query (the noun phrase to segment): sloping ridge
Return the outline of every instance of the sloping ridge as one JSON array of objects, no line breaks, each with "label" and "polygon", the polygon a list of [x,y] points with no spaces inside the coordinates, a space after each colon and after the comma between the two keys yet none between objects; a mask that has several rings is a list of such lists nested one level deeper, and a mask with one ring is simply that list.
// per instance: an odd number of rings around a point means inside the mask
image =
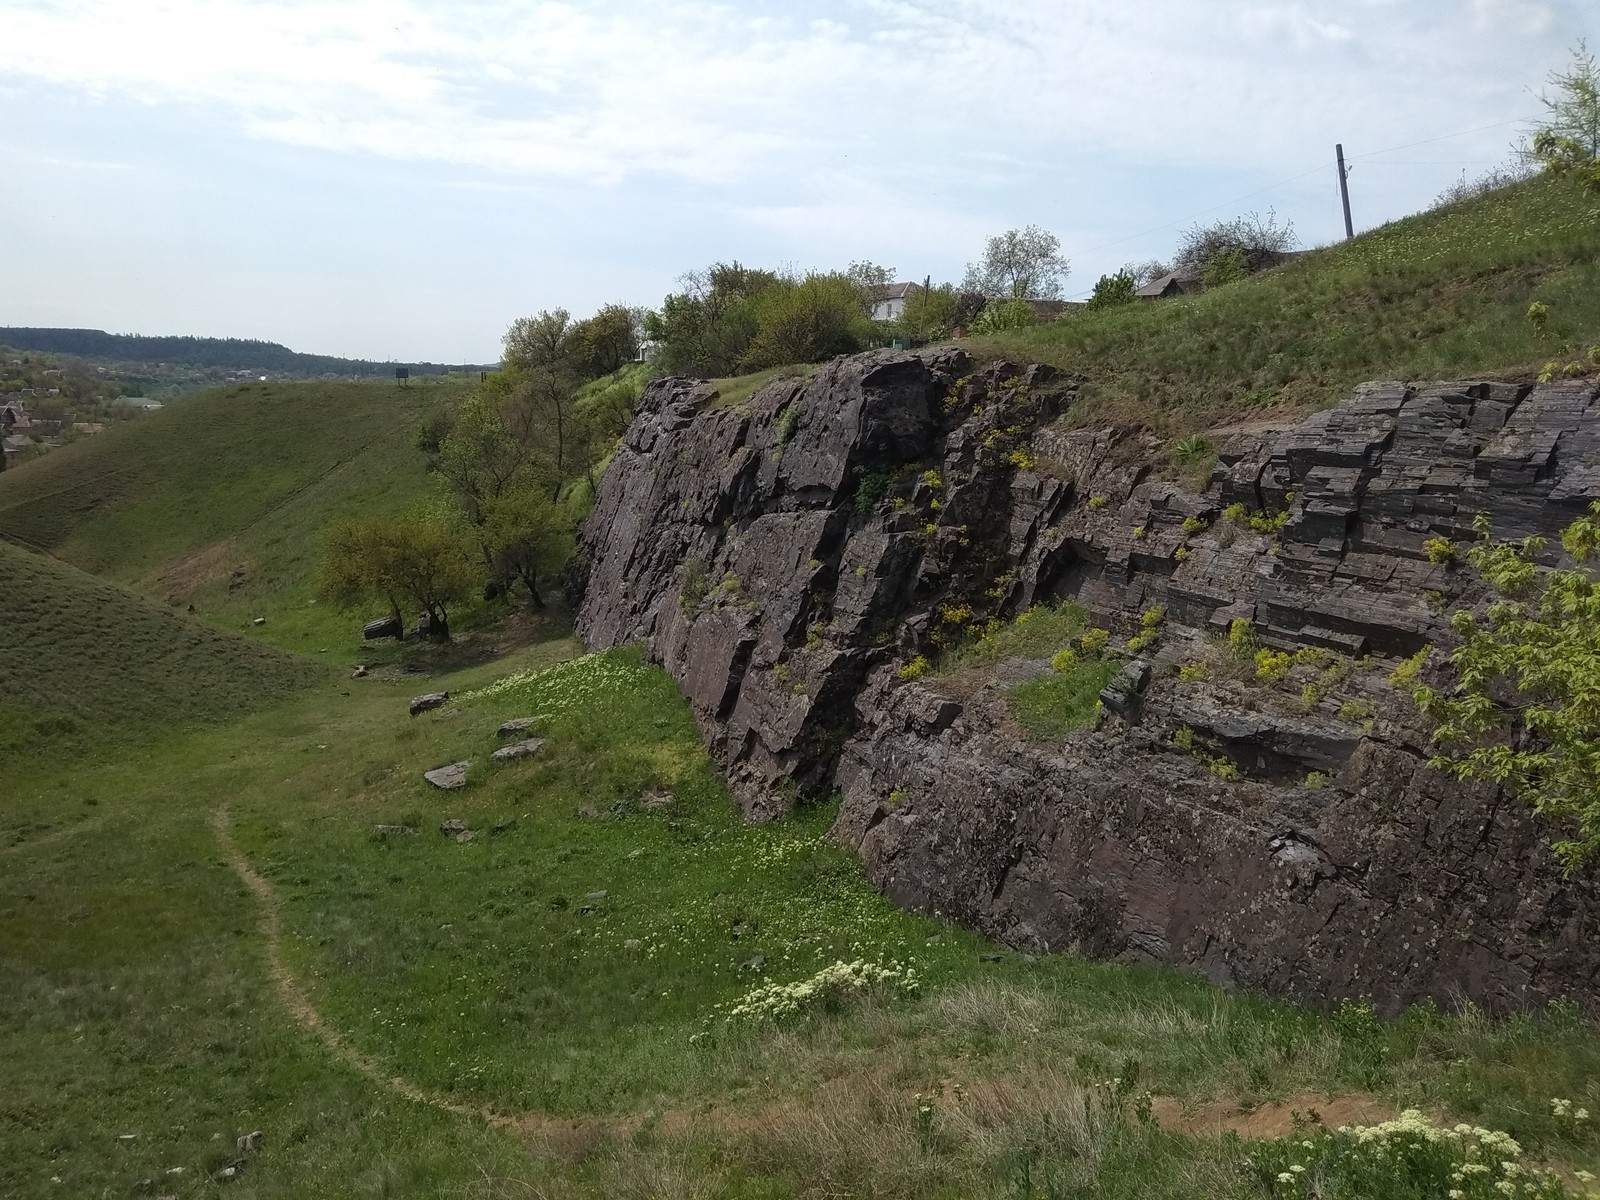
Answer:
[{"label": "sloping ridge", "polygon": [[8,718],[0,747],[32,748],[54,739],[76,740],[229,719],[266,706],[322,677],[323,670],[311,661],[205,626],[70,566],[0,542],[0,609],[5,633],[0,640],[0,705]]}]

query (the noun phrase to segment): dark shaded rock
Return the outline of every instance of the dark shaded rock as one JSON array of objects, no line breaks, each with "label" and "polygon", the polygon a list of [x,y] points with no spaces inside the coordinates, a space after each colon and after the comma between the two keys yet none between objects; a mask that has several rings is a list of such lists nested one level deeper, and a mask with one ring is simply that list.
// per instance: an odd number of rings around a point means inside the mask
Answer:
[{"label": "dark shaded rock", "polygon": [[463,761],[436,768],[424,773],[424,779],[437,788],[444,790],[456,790],[466,786],[471,762]]},{"label": "dark shaded rock", "polygon": [[363,627],[363,638],[367,640],[374,640],[386,638],[404,639],[404,624],[400,617],[392,616],[367,622]]},{"label": "dark shaded rock", "polygon": [[491,756],[491,760],[496,763],[502,763],[532,756],[540,750],[547,740],[543,738],[529,738],[500,748],[494,751]]},{"label": "dark shaded rock", "polygon": [[[757,821],[786,812],[800,797],[844,793],[833,836],[859,854],[873,883],[903,906],[949,915],[1025,951],[1060,950],[1179,965],[1220,981],[1320,1003],[1368,994],[1388,1008],[1427,996],[1505,1010],[1566,994],[1590,1002],[1600,973],[1600,892],[1593,877],[1563,879],[1547,848],[1553,831],[1497,790],[1449,784],[1425,767],[1425,738],[1385,689],[1351,692],[1376,715],[1348,720],[1314,688],[1300,708],[1273,707],[1239,686],[1178,685],[1174,650],[1126,666],[1101,697],[1123,720],[1044,745],[1026,740],[1004,712],[1003,689],[1019,672],[998,668],[977,695],[899,681],[896,668],[954,631],[1073,596],[1119,637],[1139,630],[1141,613],[1164,605],[1163,647],[1243,623],[1263,646],[1394,657],[1451,636],[1444,611],[1482,599],[1474,574],[1427,561],[1430,538],[1470,539],[1475,514],[1487,513],[1501,538],[1547,537],[1543,562],[1558,561],[1560,530],[1600,495],[1600,391],[1591,380],[1523,387],[1489,382],[1367,383],[1343,404],[1300,421],[1217,431],[1218,467],[1202,495],[1163,477],[1168,447],[1140,432],[1062,427],[1051,419],[1074,400],[1073,380],[946,351],[841,358],[805,381],[774,382],[743,405],[715,408],[707,385],[677,379],[651,383],[602,482],[572,570],[579,633],[594,648],[641,640],[680,683],[740,810]],[[1222,516],[1231,504],[1258,516],[1257,528]],[[1196,753],[1180,753],[1170,739],[1185,728]]]},{"label": "dark shaded rock", "polygon": [[413,698],[410,702],[409,710],[411,717],[441,707],[450,700],[450,692],[440,692],[421,695]]},{"label": "dark shaded rock", "polygon": [[380,837],[389,836],[415,836],[418,831],[413,825],[376,824],[372,826],[372,833]]},{"label": "dark shaded rock", "polygon": [[1133,716],[1138,709],[1141,697],[1151,678],[1151,665],[1145,661],[1136,659],[1126,663],[1109,684],[1099,692],[1099,699],[1105,707],[1125,718]]}]

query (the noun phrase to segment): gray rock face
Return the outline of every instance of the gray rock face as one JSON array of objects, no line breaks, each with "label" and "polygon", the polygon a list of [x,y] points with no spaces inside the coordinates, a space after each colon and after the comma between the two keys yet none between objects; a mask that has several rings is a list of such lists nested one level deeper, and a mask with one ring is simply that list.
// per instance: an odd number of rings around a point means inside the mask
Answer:
[{"label": "gray rock face", "polygon": [[[1503,794],[1446,781],[1426,768],[1426,738],[1380,684],[1349,683],[1363,717],[1327,703],[1274,708],[1248,687],[1175,680],[1176,649],[1128,665],[1102,694],[1107,723],[1050,743],[1030,740],[1007,718],[997,682],[972,695],[898,681],[895,667],[984,621],[1075,596],[1103,627],[1129,635],[1146,609],[1165,606],[1164,648],[1245,623],[1264,646],[1399,656],[1450,637],[1444,610],[1479,598],[1471,572],[1427,561],[1425,541],[1467,538],[1475,514],[1488,512],[1500,537],[1551,537],[1600,497],[1600,417],[1595,384],[1368,383],[1343,405],[1296,423],[1219,432],[1219,464],[1200,495],[1161,476],[1167,447],[1131,433],[1051,424],[1074,399],[1073,383],[1044,368],[974,367],[959,350],[838,359],[806,382],[776,382],[743,405],[719,408],[708,385],[668,379],[649,386],[580,536],[578,631],[592,647],[640,639],[679,681],[736,801],[752,820],[782,815],[799,796],[844,792],[835,836],[859,854],[875,884],[903,905],[953,915],[1022,950],[1065,950],[1182,965],[1221,981],[1319,1002],[1369,994],[1385,1005],[1464,996],[1498,1011],[1564,994],[1590,998],[1600,970],[1600,898],[1593,878],[1562,879],[1547,850],[1551,832]],[[1222,515],[1231,504],[1262,515],[1261,530]],[[1207,770],[1202,753],[1236,765],[1233,780]],[[1197,755],[1172,747],[1181,728],[1196,740]]]},{"label": "gray rock face", "polygon": [[463,761],[436,768],[424,773],[424,779],[435,787],[444,790],[457,790],[466,786],[470,762]]},{"label": "gray rock face", "polygon": [[497,730],[497,737],[504,739],[524,734],[536,724],[538,718],[528,717],[526,718],[518,718],[506,721]]},{"label": "gray rock face", "polygon": [[440,692],[421,695],[413,698],[410,702],[409,713],[413,716],[441,707],[449,701],[451,695],[447,692]]},{"label": "gray rock face", "polygon": [[545,738],[529,738],[500,748],[494,751],[491,756],[492,762],[501,763],[533,756],[545,745]]}]

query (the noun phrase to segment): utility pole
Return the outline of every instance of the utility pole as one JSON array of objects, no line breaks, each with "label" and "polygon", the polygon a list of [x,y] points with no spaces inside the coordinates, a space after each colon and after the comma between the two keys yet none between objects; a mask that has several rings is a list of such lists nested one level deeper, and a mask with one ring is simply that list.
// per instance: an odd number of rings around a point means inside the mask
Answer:
[{"label": "utility pole", "polygon": [[1339,182],[1347,241],[1354,237],[1348,189],[1348,180],[1349,168],[1346,166],[1342,144],[1336,144],[1336,156],[1339,175]]}]

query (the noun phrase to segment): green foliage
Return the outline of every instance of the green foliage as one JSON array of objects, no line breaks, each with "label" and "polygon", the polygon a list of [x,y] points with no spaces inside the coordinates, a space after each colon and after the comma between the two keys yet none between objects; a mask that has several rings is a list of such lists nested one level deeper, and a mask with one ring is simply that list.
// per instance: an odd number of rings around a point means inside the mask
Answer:
[{"label": "green foliage", "polygon": [[1457,556],[1457,549],[1455,545],[1450,539],[1443,537],[1435,537],[1424,542],[1423,548],[1424,554],[1428,562],[1437,565],[1453,562]]},{"label": "green foliage", "polygon": [[193,604],[200,619],[235,631],[261,615],[269,621],[253,636],[308,655],[350,645],[351,621],[315,599],[323,535],[335,519],[402,513],[430,488],[425,461],[417,447],[418,427],[429,413],[444,411],[463,389],[456,383],[419,383],[401,390],[389,382],[354,383],[319,381],[242,385],[200,393],[63,448],[0,478],[0,529],[64,561],[122,584],[160,603]]},{"label": "green foliage", "polygon": [[1192,729],[1187,726],[1180,726],[1173,732],[1172,739],[1173,744],[1187,752],[1193,752],[1195,745],[1195,739]]},{"label": "green foliage", "polygon": [[1091,511],[1097,511],[1104,507],[1108,502],[1106,497],[1102,495],[1092,495],[1088,501],[1088,506]]},{"label": "green foliage", "polygon": [[1589,51],[1585,41],[1580,40],[1573,50],[1571,64],[1564,70],[1551,73],[1546,82],[1552,90],[1543,92],[1539,97],[1547,115],[1538,124],[1531,146],[1532,154],[1552,176],[1573,178],[1589,193],[1600,196],[1600,61]]},{"label": "green foliage", "polygon": [[916,287],[906,297],[903,311],[899,320],[900,332],[909,341],[915,344],[937,341],[948,336],[955,322],[958,296],[952,285],[945,284],[931,288]]},{"label": "green foliage", "polygon": [[616,373],[634,361],[638,353],[643,326],[643,311],[619,304],[612,304],[603,307],[592,316],[573,324],[566,332],[562,351],[576,374],[583,379],[594,379]]},{"label": "green foliage", "polygon": [[755,303],[763,295],[782,286],[782,278],[773,272],[745,267],[737,262],[719,263],[685,276],[686,291],[666,296],[659,311],[645,315],[645,334],[656,343],[655,366],[666,374],[714,378],[738,375],[759,329]]},{"label": "green foliage", "polygon": [[1059,736],[1092,723],[1100,710],[1099,693],[1115,676],[1120,666],[1112,659],[1085,658],[1067,671],[1055,673],[1014,687],[1007,694],[1007,704],[1012,714],[1023,727],[1036,737]]},{"label": "green foliage", "polygon": [[1085,306],[1086,311],[1095,311],[1135,303],[1137,299],[1137,287],[1133,275],[1125,269],[1111,275],[1103,275],[1096,283],[1091,297]]},{"label": "green foliage", "polygon": [[1073,670],[1080,663],[1076,650],[1071,647],[1066,647],[1057,652],[1051,659],[1051,666],[1053,670],[1059,673]]},{"label": "green foliage", "polygon": [[1306,775],[1303,786],[1309,790],[1323,790],[1330,784],[1330,777],[1327,773],[1313,770]]},{"label": "green foliage", "polygon": [[1432,645],[1427,645],[1413,655],[1401,660],[1388,676],[1390,686],[1402,691],[1409,691],[1419,679],[1421,670],[1432,651]]},{"label": "green foliage", "polygon": [[1181,527],[1185,533],[1192,536],[1205,532],[1209,527],[1209,523],[1202,518],[1191,515],[1184,518]]},{"label": "green foliage", "polygon": [[1256,651],[1254,657],[1256,681],[1273,685],[1283,680],[1293,664],[1293,656],[1287,653],[1263,648]]},{"label": "green foliage", "polygon": [[1183,682],[1203,682],[1210,678],[1210,669],[1208,664],[1199,660],[1195,660],[1179,665],[1178,678]]},{"label": "green foliage", "polygon": [[1074,600],[1067,600],[1055,606],[1038,605],[1019,615],[1012,623],[993,623],[977,641],[954,648],[941,658],[938,669],[942,673],[1014,659],[1035,659],[1052,657],[1057,651],[1068,646],[1084,632],[1088,612]]},{"label": "green foliage", "polygon": [[1190,435],[1175,443],[1172,450],[1172,461],[1181,466],[1189,466],[1212,457],[1215,453],[1215,447],[1210,440],[1200,435]]},{"label": "green foliage", "polygon": [[739,363],[740,369],[750,371],[787,364],[819,361],[862,349],[871,333],[870,324],[857,285],[846,274],[810,274],[799,280],[785,280],[754,297],[751,304],[757,330]]},{"label": "green foliage", "polygon": [[918,654],[897,670],[897,678],[904,682],[908,682],[920,678],[931,670],[931,665],[926,657]]},{"label": "green foliage", "polygon": [[1242,526],[1248,526],[1250,518],[1250,512],[1246,505],[1241,502],[1235,502],[1224,509],[1223,515],[1224,519],[1234,524]]},{"label": "green foliage", "polygon": [[1037,320],[1034,308],[1025,299],[996,300],[987,304],[970,327],[969,333],[979,336],[988,335],[1035,326]]},{"label": "green foliage", "polygon": [[798,424],[799,406],[797,402],[792,402],[783,408],[777,419],[776,425],[779,445],[787,445],[792,439]]},{"label": "green foliage", "polygon": [[1201,279],[1207,288],[1220,287],[1245,278],[1249,273],[1246,254],[1243,248],[1235,246],[1219,249],[1207,258],[1200,268]]},{"label": "green foliage", "polygon": [[1246,618],[1235,618],[1230,623],[1227,641],[1230,656],[1238,661],[1249,662],[1256,658],[1257,645],[1252,622]]},{"label": "green foliage", "polygon": [[421,517],[402,519],[377,517],[338,524],[328,532],[323,562],[322,593],[341,608],[353,608],[372,598],[386,602],[394,615],[400,616],[402,600],[429,614],[434,637],[449,640],[448,610],[471,596],[481,581],[451,528],[436,518]]},{"label": "green foliage", "polygon": [[1484,540],[1470,549],[1468,559],[1497,595],[1481,618],[1470,611],[1457,611],[1451,622],[1462,643],[1450,656],[1456,682],[1445,689],[1417,686],[1412,693],[1421,711],[1435,723],[1434,739],[1441,752],[1433,764],[1464,779],[1488,779],[1528,802],[1536,811],[1574,832],[1554,845],[1555,853],[1571,871],[1600,852],[1600,670],[1600,591],[1590,567],[1600,543],[1600,505],[1567,527],[1561,544],[1578,565],[1540,573],[1533,560],[1543,541],[1533,538],[1517,544],[1492,543],[1486,518],[1477,523]]}]

